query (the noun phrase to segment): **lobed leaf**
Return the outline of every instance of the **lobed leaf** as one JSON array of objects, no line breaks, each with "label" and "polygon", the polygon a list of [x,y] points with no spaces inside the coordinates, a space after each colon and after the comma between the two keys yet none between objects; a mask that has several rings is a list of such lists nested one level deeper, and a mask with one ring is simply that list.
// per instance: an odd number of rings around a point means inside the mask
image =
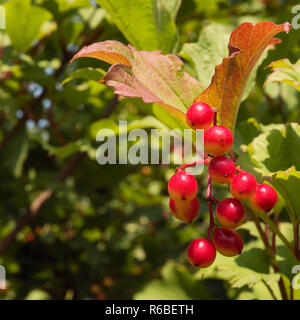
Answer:
[{"label": "lobed leaf", "polygon": [[202,101],[207,103],[218,110],[220,115],[220,123],[225,126],[234,131],[237,114],[241,100],[252,70],[264,51],[269,46],[280,42],[280,40],[272,37],[278,33],[284,31],[288,33],[291,27],[289,23],[285,23],[280,25],[276,25],[271,22],[260,22],[256,24],[246,22],[236,29],[231,34],[228,46],[229,56],[223,59],[223,63],[216,67],[210,86],[197,97],[194,101]]},{"label": "lobed leaf", "polygon": [[101,81],[108,85],[114,87],[115,93],[125,97],[136,97],[140,98],[146,103],[157,103],[162,108],[179,120],[186,126],[185,119],[185,111],[193,103],[193,98],[199,94],[203,89],[202,84],[183,71],[183,62],[176,56],[172,54],[163,55],[160,51],[154,51],[150,52],[137,50],[133,47],[129,45],[128,47],[116,41],[106,41],[91,45],[80,50],[73,58],[71,62],[81,57],[91,57],[100,59],[113,64]]},{"label": "lobed leaf", "polygon": [[280,170],[286,170],[294,165],[297,170],[300,170],[300,160],[299,156],[300,144],[300,125],[296,123],[292,123],[290,124],[278,124],[265,126],[261,126],[262,133],[257,136],[247,147],[245,151],[238,159],[238,163],[246,170],[251,172],[257,176],[270,176]]},{"label": "lobed leaf", "polygon": [[242,254],[233,258],[229,258],[218,254],[214,263],[210,268],[200,270],[195,274],[197,279],[215,278],[229,281],[232,288],[239,288],[246,286],[252,288],[263,281],[270,285],[278,282],[280,275],[269,273],[268,266],[268,259],[262,246],[261,242],[258,240],[256,241],[252,241],[245,246]]},{"label": "lobed leaf", "polygon": [[266,85],[272,82],[281,82],[286,83],[292,86],[298,90],[299,92],[300,90],[300,58],[295,64],[291,64],[289,60],[287,59],[281,59],[283,60],[278,60],[271,63],[268,67],[272,69],[272,72],[268,77],[265,83],[265,85]]},{"label": "lobed leaf", "polygon": [[288,212],[292,222],[300,222],[300,198],[298,193],[300,189],[300,171],[297,171],[294,166],[286,171],[279,171],[275,174],[272,177],[273,182],[277,190],[283,198]]}]

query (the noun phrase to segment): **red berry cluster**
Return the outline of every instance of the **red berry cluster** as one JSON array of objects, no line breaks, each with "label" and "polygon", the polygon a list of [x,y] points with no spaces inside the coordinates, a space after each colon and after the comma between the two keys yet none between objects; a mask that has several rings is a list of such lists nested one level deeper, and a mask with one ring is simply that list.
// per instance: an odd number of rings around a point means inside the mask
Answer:
[{"label": "red berry cluster", "polygon": [[[216,255],[216,251],[225,256],[231,257],[240,254],[243,249],[243,241],[241,237],[234,229],[238,227],[245,219],[245,208],[240,200],[249,200],[254,209],[268,212],[274,207],[277,202],[277,193],[270,185],[264,184],[257,184],[255,177],[251,174],[244,171],[236,167],[233,160],[223,154],[230,150],[233,144],[233,137],[231,131],[226,127],[216,125],[216,113],[207,103],[197,102],[192,105],[188,110],[186,114],[186,122],[194,129],[204,129],[204,149],[208,157],[202,162],[208,165],[208,183],[206,197],[209,206],[210,220],[207,237],[195,239],[189,244],[187,251],[188,259],[192,265],[199,267],[208,267],[214,262]],[[190,223],[196,219],[199,211],[199,202],[196,196],[198,187],[195,177],[191,174],[182,170],[197,163],[195,162],[178,167],[176,172],[170,179],[168,185],[168,190],[170,197],[169,206],[172,213],[175,217],[181,221]],[[212,196],[211,187],[211,182],[222,184],[230,184],[230,191],[233,197],[219,201]],[[216,216],[218,221],[221,226],[216,226],[213,213],[213,202],[217,203],[216,212]],[[212,229],[213,231],[212,241],[210,235]]]}]

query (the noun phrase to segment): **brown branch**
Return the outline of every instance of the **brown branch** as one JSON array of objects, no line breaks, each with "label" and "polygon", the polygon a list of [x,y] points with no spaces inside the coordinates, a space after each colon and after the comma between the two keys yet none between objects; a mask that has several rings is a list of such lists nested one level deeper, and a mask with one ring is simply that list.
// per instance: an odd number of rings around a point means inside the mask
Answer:
[{"label": "brown branch", "polygon": [[[274,231],[272,234],[272,250],[274,255],[276,255],[276,234]],[[278,212],[274,212],[273,217],[273,221],[277,228],[278,224],[279,214]]]},{"label": "brown branch", "polygon": [[27,116],[24,112],[24,115],[20,118],[10,131],[5,135],[1,142],[0,149],[0,153],[2,152],[5,147],[12,138],[17,132],[25,123],[27,119]]},{"label": "brown branch", "polygon": [[[30,206],[28,213],[19,221],[15,227],[8,236],[4,238],[0,244],[0,254],[2,254],[11,244],[16,238],[17,234],[37,216],[41,209],[48,199],[50,199],[53,194],[53,190],[47,189],[40,193],[35,199]],[[77,152],[71,159],[59,174],[56,181],[62,183],[77,165],[85,153]]]},{"label": "brown branch", "polygon": [[58,127],[58,126],[57,122],[54,121],[53,112],[53,108],[54,106],[52,102],[48,112],[48,120],[50,124],[50,126],[57,138],[61,146],[64,146],[66,144],[63,136]]}]

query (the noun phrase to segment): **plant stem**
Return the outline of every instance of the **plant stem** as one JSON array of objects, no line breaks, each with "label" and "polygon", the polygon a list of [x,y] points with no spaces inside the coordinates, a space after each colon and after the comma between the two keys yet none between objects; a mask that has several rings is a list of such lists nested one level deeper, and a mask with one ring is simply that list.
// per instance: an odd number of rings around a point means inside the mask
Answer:
[{"label": "plant stem", "polygon": [[257,212],[257,213],[264,222],[269,225],[270,229],[277,235],[289,250],[295,255],[294,249],[290,242],[287,240],[285,236],[281,233],[279,229],[268,216],[268,215],[262,212]]},{"label": "plant stem", "polygon": [[195,166],[199,164],[207,164],[209,163],[209,159],[207,157],[206,159],[197,161],[192,161],[194,162],[187,163],[181,166],[176,168],[176,172],[182,171],[187,168],[193,166]]},{"label": "plant stem", "polygon": [[278,300],[274,293],[274,292],[271,287],[267,284],[267,282],[263,279],[262,281],[268,290],[274,300]]},{"label": "plant stem", "polygon": [[294,223],[293,227],[294,235],[294,253],[297,259],[300,260],[300,256],[299,243],[299,222],[295,222],[297,223]]},{"label": "plant stem", "polygon": [[210,221],[207,236],[208,239],[210,239],[210,236],[212,228],[215,226],[213,212],[212,202],[214,201],[212,196],[211,185],[211,179],[209,175],[208,179],[206,195],[206,200],[208,203],[209,209]]},{"label": "plant stem", "polygon": [[217,109],[214,108],[214,113],[213,126],[216,126],[217,124]]},{"label": "plant stem", "polygon": [[[255,224],[257,229],[264,244],[266,251],[266,252],[270,259],[270,262],[273,268],[275,273],[280,273],[280,269],[276,260],[276,257],[274,252],[270,246],[267,237],[266,239],[266,235],[261,226],[259,220],[254,212],[251,208],[249,208],[249,212],[252,219]],[[281,294],[283,300],[288,300],[288,296],[287,293],[282,277],[280,277],[278,284]]]},{"label": "plant stem", "polygon": [[[274,232],[272,232],[272,250],[274,255],[276,255],[276,233]],[[277,228],[278,228],[278,224],[279,214],[278,212],[274,212],[273,217],[273,221]]]},{"label": "plant stem", "polygon": [[241,169],[241,168],[236,167],[236,171],[239,173],[246,173],[246,171]]},{"label": "plant stem", "polygon": [[267,224],[265,224],[265,232],[266,238],[269,244],[269,225]]}]

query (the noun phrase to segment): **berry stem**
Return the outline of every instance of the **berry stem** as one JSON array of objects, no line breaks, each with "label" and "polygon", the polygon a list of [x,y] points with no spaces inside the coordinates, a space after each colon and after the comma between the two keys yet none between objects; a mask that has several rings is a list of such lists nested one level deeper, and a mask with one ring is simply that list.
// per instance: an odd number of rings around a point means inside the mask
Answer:
[{"label": "berry stem", "polygon": [[269,244],[269,233],[270,235],[269,229],[269,225],[267,224],[265,224],[265,232],[266,238]]},{"label": "berry stem", "polygon": [[176,168],[176,173],[180,171],[182,171],[187,168],[193,166],[195,166],[199,164],[207,164],[209,163],[209,159],[207,157],[206,159],[197,161],[192,161],[194,162],[187,163],[181,166]]},{"label": "berry stem", "polygon": [[294,223],[293,229],[294,233],[294,252],[297,259],[300,260],[300,256],[299,243],[299,222],[295,222],[297,223]]},{"label": "berry stem", "polygon": [[206,201],[208,202],[209,210],[210,221],[207,236],[207,238],[210,239],[211,230],[213,229],[215,225],[214,220],[213,211],[212,202],[215,201],[219,201],[212,197],[211,184],[212,184],[210,176],[209,175],[208,180],[206,195]]},{"label": "berry stem", "polygon": [[[272,249],[274,256],[276,253],[276,233],[273,232],[272,235]],[[277,228],[278,226],[279,213],[278,212],[274,212],[273,217],[273,221],[276,226]]]},{"label": "berry stem", "polygon": [[240,168],[236,167],[236,171],[239,173],[248,173],[246,171]]},{"label": "berry stem", "polygon": [[212,109],[214,110],[214,117],[213,122],[213,126],[216,126],[217,124],[217,109],[216,108]]}]

